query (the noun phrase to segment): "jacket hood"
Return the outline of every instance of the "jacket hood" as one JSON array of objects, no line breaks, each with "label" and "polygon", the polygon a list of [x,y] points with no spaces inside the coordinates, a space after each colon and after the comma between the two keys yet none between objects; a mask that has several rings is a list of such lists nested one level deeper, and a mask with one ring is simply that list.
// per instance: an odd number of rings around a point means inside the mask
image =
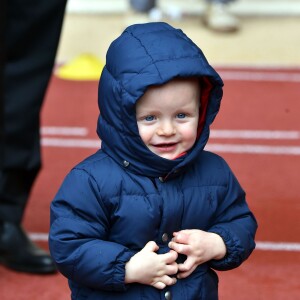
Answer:
[{"label": "jacket hood", "polygon": [[[106,64],[102,72],[99,84],[98,97],[98,103],[100,111],[97,127],[97,132],[102,141],[102,150],[110,156],[119,164],[135,173],[150,177],[171,176],[184,168],[196,159],[203,150],[209,137],[209,128],[219,110],[222,93],[223,82],[214,69],[210,66],[202,52],[180,29],[176,29],[165,23],[160,22],[156,23],[139,24],[130,26],[110,45],[107,53]],[[135,105],[137,101],[145,92],[150,85],[161,85],[177,77],[199,77],[201,84],[201,104],[202,110],[201,133],[192,149],[185,155],[174,160],[170,160],[160,157],[149,150],[140,138],[135,113]]]}]

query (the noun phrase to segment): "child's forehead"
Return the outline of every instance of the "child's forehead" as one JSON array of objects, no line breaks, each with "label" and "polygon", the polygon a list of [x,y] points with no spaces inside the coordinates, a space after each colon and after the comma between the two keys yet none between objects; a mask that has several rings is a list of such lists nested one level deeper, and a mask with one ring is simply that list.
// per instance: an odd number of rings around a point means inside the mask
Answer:
[{"label": "child's forehead", "polygon": [[200,104],[200,83],[199,78],[193,77],[194,78],[176,78],[161,85],[157,85],[151,86],[147,89],[143,96],[139,98],[136,104],[138,108],[146,108],[148,109],[158,107],[172,106],[173,108],[177,105],[182,106],[198,104]]},{"label": "child's forehead", "polygon": [[175,78],[161,85],[153,85],[148,87],[145,92],[144,95],[146,94],[161,93],[161,92],[170,93],[174,91],[186,90],[190,90],[191,91],[196,92],[200,91],[201,88],[200,79],[196,77],[188,77],[184,78]]},{"label": "child's forehead", "polygon": [[159,94],[163,93],[165,94],[185,92],[196,93],[200,92],[201,87],[200,80],[199,78],[195,77],[188,77],[186,78],[175,78],[161,85],[157,85],[149,86],[146,90],[144,94],[141,98],[143,98],[148,95],[155,94]]}]

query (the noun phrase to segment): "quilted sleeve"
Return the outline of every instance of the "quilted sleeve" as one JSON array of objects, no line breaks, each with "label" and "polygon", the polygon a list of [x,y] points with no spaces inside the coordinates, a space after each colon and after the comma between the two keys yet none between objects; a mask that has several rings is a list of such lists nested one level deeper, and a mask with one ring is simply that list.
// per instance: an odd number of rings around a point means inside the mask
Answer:
[{"label": "quilted sleeve", "polygon": [[238,267],[242,262],[246,260],[255,248],[255,243],[254,239],[257,228],[257,221],[247,205],[245,197],[245,193],[238,182],[236,178],[224,160],[222,160],[225,172],[225,176],[227,176],[227,189],[224,195],[219,200],[219,204],[215,221],[213,226],[207,231],[213,232],[221,236],[225,243],[227,250],[226,256],[220,260],[212,260],[209,265],[216,270],[229,270]]},{"label": "quilted sleeve", "polygon": [[95,181],[85,170],[75,169],[69,173],[51,204],[50,218],[51,224],[49,238],[49,246],[51,254],[57,265],[60,272],[69,279],[76,282],[91,288],[114,291],[122,291],[127,289],[124,283],[125,271],[125,263],[134,255],[131,251],[122,245],[107,241],[109,229],[109,215],[101,198],[99,189]]}]

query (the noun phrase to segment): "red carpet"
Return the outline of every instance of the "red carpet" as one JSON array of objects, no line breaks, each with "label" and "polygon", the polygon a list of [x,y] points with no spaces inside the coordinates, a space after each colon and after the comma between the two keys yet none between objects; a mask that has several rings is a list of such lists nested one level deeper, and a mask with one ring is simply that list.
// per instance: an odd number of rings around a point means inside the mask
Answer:
[{"label": "red carpet", "polygon": [[[300,124],[299,120],[300,102],[300,69],[236,69],[220,68],[219,70],[225,81],[224,94],[221,111],[214,124],[212,133],[220,133],[223,128],[230,131],[231,137],[211,137],[209,147],[215,147],[231,166],[247,193],[248,202],[259,222],[259,228],[257,236],[258,248],[251,257],[240,268],[227,272],[220,272],[220,299],[225,300],[265,300],[298,299],[300,292],[298,271],[300,264],[300,233],[299,218],[300,206],[299,202],[300,188]],[[88,131],[86,135],[65,136],[60,133],[44,135],[51,142],[68,142],[75,139],[75,146],[67,147],[62,144],[55,146],[43,146],[43,168],[35,185],[24,221],[25,228],[30,232],[47,234],[49,226],[49,205],[61,182],[71,167],[96,150],[89,142],[98,143],[95,131],[98,113],[97,102],[97,82],[76,82],[60,80],[54,77],[49,88],[42,115],[42,126],[47,127],[80,127]],[[60,300],[71,299],[66,279],[60,275],[40,276],[15,273],[0,266],[0,300],[15,300]],[[263,135],[254,137],[235,136],[237,130],[241,130],[243,134],[256,134],[257,129]],[[43,247],[47,248],[47,242],[39,242]],[[83,141],[88,141],[90,146],[84,146]],[[294,247],[291,252],[287,247]]]}]

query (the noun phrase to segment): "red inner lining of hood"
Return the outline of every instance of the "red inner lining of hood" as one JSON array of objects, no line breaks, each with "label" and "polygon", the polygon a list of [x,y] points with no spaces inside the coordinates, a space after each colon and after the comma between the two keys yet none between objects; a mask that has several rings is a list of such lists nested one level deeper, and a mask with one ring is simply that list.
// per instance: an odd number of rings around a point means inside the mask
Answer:
[{"label": "red inner lining of hood", "polygon": [[201,90],[200,107],[199,118],[199,122],[197,132],[197,138],[198,140],[200,136],[204,126],[206,117],[207,109],[209,100],[209,96],[213,87],[213,86],[209,79],[205,77],[202,77],[200,82]]}]

